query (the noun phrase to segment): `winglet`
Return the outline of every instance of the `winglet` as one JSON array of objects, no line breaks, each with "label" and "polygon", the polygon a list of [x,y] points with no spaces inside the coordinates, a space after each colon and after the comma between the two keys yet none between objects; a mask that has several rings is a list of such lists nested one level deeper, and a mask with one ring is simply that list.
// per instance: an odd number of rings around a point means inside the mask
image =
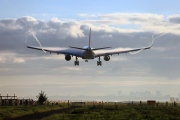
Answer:
[{"label": "winglet", "polygon": [[89,38],[89,47],[90,47],[91,35],[91,29],[90,27]]},{"label": "winglet", "polygon": [[28,39],[28,35],[24,43],[27,47],[27,43],[26,45]]},{"label": "winglet", "polygon": [[[46,52],[43,48],[41,44],[37,38],[38,37],[34,36],[33,32],[32,35],[40,46],[41,49],[45,54]],[[26,44],[26,43],[28,39],[28,36],[25,42],[25,44],[27,48],[32,48]]]},{"label": "winglet", "polygon": [[154,38],[154,36],[155,34],[152,35],[152,41],[150,45],[150,46],[142,48],[141,49],[141,50],[150,49],[153,45],[155,40],[162,36],[166,34],[167,33],[163,33]]},{"label": "winglet", "polygon": [[154,38],[154,36],[155,34],[152,35],[152,42],[150,46],[149,47],[150,49],[153,45],[155,40],[162,36],[163,36],[168,33],[163,33],[158,36]]},{"label": "winglet", "polygon": [[152,37],[152,42],[150,46],[149,47],[150,49],[153,45],[154,41],[156,38],[154,40],[154,35],[156,34],[153,34]]},{"label": "winglet", "polygon": [[26,45],[27,39],[24,43],[26,46],[27,48],[27,43]]}]

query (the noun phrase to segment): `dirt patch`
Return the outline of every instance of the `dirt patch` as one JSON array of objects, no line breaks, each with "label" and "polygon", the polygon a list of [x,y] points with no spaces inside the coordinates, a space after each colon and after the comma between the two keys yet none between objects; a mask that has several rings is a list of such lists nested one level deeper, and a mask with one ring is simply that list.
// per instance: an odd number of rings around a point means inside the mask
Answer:
[{"label": "dirt patch", "polygon": [[76,106],[72,106],[70,107],[57,110],[54,110],[46,112],[40,113],[36,113],[28,115],[18,117],[9,119],[3,119],[6,120],[30,120],[37,119],[35,120],[40,119],[41,119],[45,117],[47,117],[54,114],[64,113],[65,112],[66,113],[78,107]]}]

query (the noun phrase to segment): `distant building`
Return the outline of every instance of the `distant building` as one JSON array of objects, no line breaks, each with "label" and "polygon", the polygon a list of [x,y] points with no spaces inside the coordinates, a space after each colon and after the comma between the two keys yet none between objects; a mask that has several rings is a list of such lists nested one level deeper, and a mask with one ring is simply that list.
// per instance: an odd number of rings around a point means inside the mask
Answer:
[{"label": "distant building", "polygon": [[118,95],[117,93],[118,96],[122,96],[122,91],[118,91]]},{"label": "distant building", "polygon": [[173,102],[175,101],[175,98],[174,97],[170,97],[170,101]]},{"label": "distant building", "polygon": [[149,105],[155,105],[156,103],[156,101],[154,100],[148,100],[147,103]]},{"label": "distant building", "polygon": [[176,98],[176,102],[179,102],[179,98]]},{"label": "distant building", "polygon": [[156,91],[156,97],[162,97],[162,95],[161,91]]},{"label": "distant building", "polygon": [[164,98],[168,99],[172,96],[169,95],[165,95]]},{"label": "distant building", "polygon": [[142,94],[144,97],[148,97],[152,96],[151,92],[150,91],[146,91],[143,93]]}]

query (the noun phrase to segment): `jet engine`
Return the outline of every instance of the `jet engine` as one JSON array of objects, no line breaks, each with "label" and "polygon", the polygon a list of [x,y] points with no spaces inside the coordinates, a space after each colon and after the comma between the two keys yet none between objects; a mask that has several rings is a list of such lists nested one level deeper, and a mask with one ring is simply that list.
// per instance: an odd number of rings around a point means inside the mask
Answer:
[{"label": "jet engine", "polygon": [[66,61],[70,61],[71,60],[71,56],[69,55],[65,55],[65,59]]},{"label": "jet engine", "polygon": [[110,56],[106,55],[108,56],[104,56],[104,59],[105,61],[109,61],[110,60]]}]

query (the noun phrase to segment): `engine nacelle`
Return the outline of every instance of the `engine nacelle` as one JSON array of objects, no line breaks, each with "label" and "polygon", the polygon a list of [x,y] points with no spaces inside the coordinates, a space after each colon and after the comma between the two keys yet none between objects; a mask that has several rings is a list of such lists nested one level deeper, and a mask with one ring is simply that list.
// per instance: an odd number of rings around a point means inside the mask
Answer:
[{"label": "engine nacelle", "polygon": [[108,56],[104,56],[104,59],[105,61],[109,61],[110,60],[110,56],[106,55]]},{"label": "engine nacelle", "polygon": [[65,59],[66,61],[70,61],[71,60],[71,56],[69,55],[65,55]]}]

